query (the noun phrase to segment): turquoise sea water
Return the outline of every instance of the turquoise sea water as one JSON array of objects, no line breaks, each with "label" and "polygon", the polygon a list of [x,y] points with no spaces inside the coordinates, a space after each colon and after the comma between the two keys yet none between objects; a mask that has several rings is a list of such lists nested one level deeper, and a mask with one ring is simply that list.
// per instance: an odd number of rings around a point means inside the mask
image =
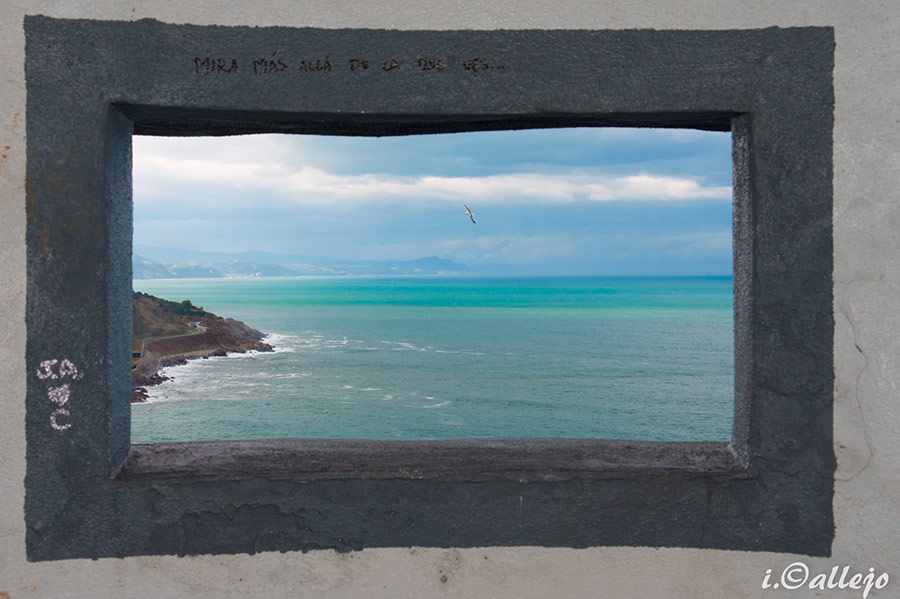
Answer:
[{"label": "turquoise sea water", "polygon": [[551,437],[662,440],[730,440],[733,410],[732,278],[386,278],[307,278],[138,280],[133,289],[177,301],[187,299],[221,316],[234,317],[270,335],[277,353],[235,355],[196,361],[166,370],[175,379],[151,389],[151,401],[132,407],[132,442],[139,443],[192,440],[283,437],[399,439],[444,439],[474,437]]}]

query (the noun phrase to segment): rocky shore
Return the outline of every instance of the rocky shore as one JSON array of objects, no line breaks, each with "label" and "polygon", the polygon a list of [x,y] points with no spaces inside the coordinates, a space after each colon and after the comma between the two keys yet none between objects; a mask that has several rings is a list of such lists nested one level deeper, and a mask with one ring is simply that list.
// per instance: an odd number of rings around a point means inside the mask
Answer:
[{"label": "rocky shore", "polygon": [[221,317],[194,306],[190,301],[172,302],[139,292],[134,294],[133,325],[133,339],[132,402],[143,402],[148,396],[147,388],[171,379],[160,372],[163,368],[184,364],[191,360],[251,351],[270,352],[275,350],[270,344],[263,342],[264,334],[237,320]]}]

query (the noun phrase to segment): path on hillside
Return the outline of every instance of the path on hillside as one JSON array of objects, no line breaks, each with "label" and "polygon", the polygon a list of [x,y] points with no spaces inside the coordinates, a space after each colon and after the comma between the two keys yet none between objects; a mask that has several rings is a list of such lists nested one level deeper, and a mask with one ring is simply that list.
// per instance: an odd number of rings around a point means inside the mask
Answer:
[{"label": "path on hillside", "polygon": [[140,356],[142,359],[146,345],[153,342],[168,339],[197,335],[206,333],[208,329],[200,325],[201,321],[197,321],[190,325],[193,330],[190,330],[186,333],[147,338],[141,340],[142,342]]}]

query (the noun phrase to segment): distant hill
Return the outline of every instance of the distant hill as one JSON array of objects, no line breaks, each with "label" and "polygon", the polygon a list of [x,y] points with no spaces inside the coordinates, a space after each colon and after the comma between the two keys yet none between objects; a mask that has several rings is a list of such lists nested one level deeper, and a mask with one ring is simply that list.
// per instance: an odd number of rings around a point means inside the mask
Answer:
[{"label": "distant hill", "polygon": [[406,261],[348,261],[319,257],[313,257],[256,251],[250,251],[233,254],[222,252],[197,251],[172,248],[135,245],[133,257],[133,279],[184,278],[271,277],[317,275],[450,275],[462,273],[469,269],[466,265],[435,256]]}]

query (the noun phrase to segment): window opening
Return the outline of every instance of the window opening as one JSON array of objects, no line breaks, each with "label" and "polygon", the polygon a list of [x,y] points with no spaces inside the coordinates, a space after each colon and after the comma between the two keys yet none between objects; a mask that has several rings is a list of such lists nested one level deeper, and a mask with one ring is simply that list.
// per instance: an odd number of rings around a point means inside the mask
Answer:
[{"label": "window opening", "polygon": [[[731,437],[734,398],[730,134],[692,130],[567,128],[377,138],[273,135],[208,138],[134,138],[135,233],[133,271],[135,295],[135,379],[148,401],[132,405],[133,443],[273,437],[433,440],[475,437],[611,438],[662,441],[728,441]],[[255,339],[214,316],[238,319],[266,334],[275,353],[232,353],[257,347]],[[156,370],[185,356],[193,361],[161,370],[164,384]]]}]

